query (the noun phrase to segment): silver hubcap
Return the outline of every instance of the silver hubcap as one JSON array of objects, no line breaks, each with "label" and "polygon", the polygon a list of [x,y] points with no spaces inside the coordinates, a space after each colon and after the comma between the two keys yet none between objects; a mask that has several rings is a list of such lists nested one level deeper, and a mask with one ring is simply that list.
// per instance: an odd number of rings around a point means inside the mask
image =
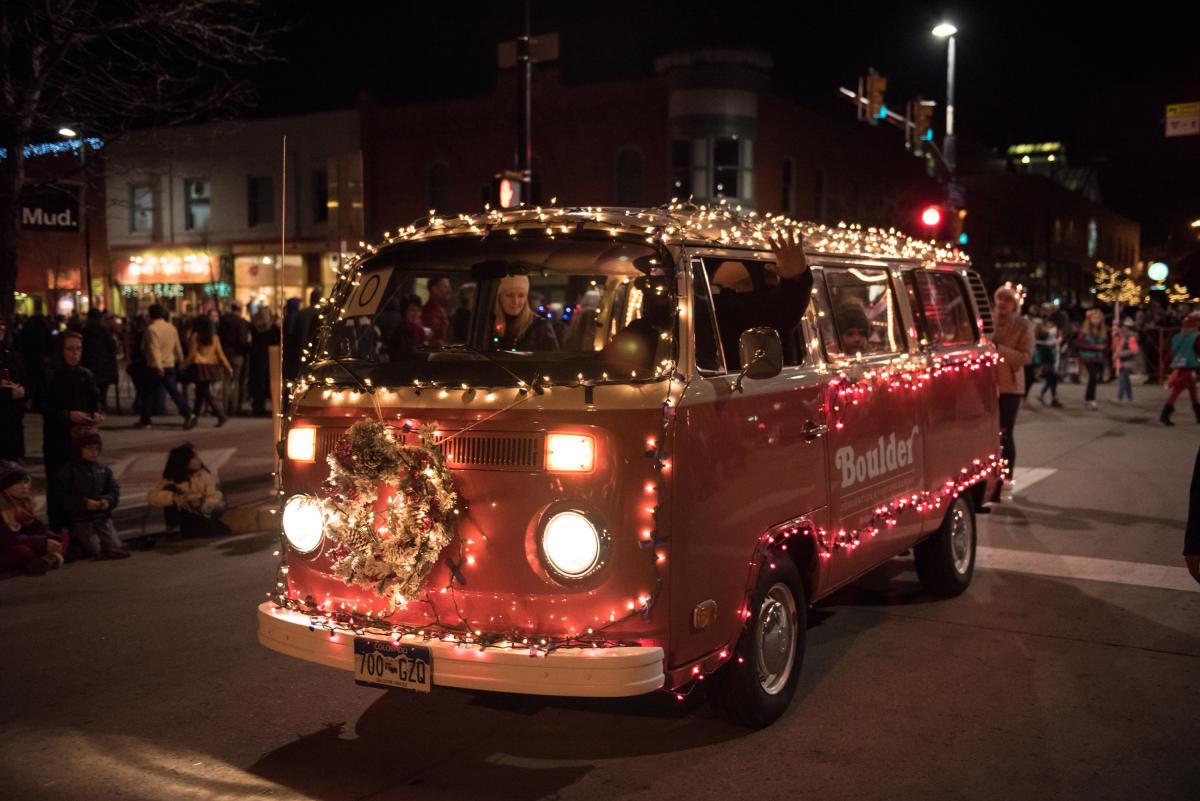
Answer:
[{"label": "silver hubcap", "polygon": [[789,588],[784,583],[776,583],[768,591],[758,611],[755,628],[755,640],[758,680],[765,693],[773,695],[783,690],[790,676],[795,659],[797,618],[795,600]]},{"label": "silver hubcap", "polygon": [[954,568],[958,574],[963,575],[967,573],[971,559],[971,549],[974,533],[970,515],[957,504],[951,515],[950,537]]}]

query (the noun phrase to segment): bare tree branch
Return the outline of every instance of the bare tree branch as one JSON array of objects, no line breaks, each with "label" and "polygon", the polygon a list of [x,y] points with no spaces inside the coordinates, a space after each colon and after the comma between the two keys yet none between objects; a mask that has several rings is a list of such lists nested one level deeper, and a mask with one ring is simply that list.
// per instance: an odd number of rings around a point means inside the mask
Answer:
[{"label": "bare tree branch", "polygon": [[271,39],[281,31],[266,27],[260,0],[0,0],[0,146],[6,149],[8,157],[0,161],[0,316],[12,312],[17,264],[18,201],[24,176],[24,145],[67,124],[87,135],[112,140],[137,127],[171,125],[224,115],[253,102],[249,70],[271,59]]}]

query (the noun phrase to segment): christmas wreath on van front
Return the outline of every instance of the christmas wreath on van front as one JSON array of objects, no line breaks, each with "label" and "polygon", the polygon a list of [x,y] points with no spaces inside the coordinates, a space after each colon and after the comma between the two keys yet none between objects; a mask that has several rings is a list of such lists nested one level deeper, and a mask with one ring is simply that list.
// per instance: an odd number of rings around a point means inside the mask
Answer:
[{"label": "christmas wreath on van front", "polygon": [[417,429],[420,445],[400,442],[391,428],[378,420],[358,420],[338,441],[328,459],[331,472],[324,486],[327,538],[333,541],[331,572],[352,585],[370,589],[389,599],[393,608],[419,595],[442,552],[454,537],[457,496],[453,478],[435,441],[436,428],[428,423]]}]

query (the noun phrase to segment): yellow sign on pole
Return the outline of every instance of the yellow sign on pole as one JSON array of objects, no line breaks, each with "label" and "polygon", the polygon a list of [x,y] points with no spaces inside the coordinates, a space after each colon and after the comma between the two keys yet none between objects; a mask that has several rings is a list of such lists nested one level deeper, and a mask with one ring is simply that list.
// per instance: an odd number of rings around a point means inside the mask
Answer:
[{"label": "yellow sign on pole", "polygon": [[1166,126],[1165,135],[1169,137],[1195,135],[1200,135],[1200,102],[1172,104],[1167,106],[1165,122]]}]

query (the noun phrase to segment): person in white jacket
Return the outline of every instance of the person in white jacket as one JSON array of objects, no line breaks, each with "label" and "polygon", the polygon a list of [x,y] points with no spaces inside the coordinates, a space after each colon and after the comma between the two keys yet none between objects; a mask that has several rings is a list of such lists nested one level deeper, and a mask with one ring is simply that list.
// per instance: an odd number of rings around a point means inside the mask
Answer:
[{"label": "person in white jacket", "polygon": [[176,367],[184,358],[178,334],[174,326],[167,321],[165,309],[157,303],[149,308],[151,322],[144,335],[142,350],[146,360],[144,384],[140,393],[141,408],[137,427],[146,429],[151,427],[151,415],[159,384],[163,387],[183,417],[185,430],[195,427],[196,421],[192,416],[186,398],[178,389]]},{"label": "person in white jacket", "polygon": [[205,466],[191,443],[184,443],[169,452],[162,479],[155,488],[147,492],[147,504],[164,509],[168,532],[177,529],[184,538],[213,536],[230,533],[230,528],[219,520],[225,509],[225,502],[216,473]]}]

